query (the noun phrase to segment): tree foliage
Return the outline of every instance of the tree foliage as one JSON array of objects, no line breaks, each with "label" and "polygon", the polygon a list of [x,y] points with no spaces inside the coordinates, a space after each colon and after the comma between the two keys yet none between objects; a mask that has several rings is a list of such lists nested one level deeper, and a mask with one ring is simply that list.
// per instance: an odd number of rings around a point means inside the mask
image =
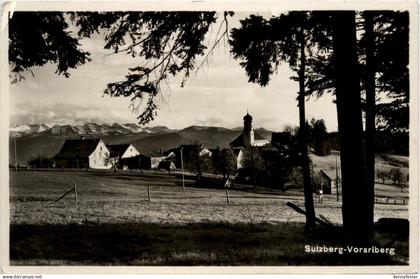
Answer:
[{"label": "tree foliage", "polygon": [[[217,16],[216,12],[118,12],[92,13],[73,13],[72,18],[76,25],[80,27],[79,36],[89,37],[94,33],[105,33],[105,49],[110,49],[117,53],[125,53],[138,60],[138,67],[129,68],[125,80],[108,83],[105,94],[115,97],[123,96],[131,98],[133,110],[138,114],[139,124],[145,124],[154,119],[157,114],[158,105],[156,98],[161,89],[162,83],[167,81],[168,77],[179,74],[183,76],[181,86],[183,86],[190,74],[196,67],[197,57],[204,56],[207,47],[204,43],[205,37],[209,30],[210,26],[216,22]],[[224,12],[224,20],[227,25],[226,18],[233,13]],[[146,104],[140,113],[142,100],[146,100]]]},{"label": "tree foliage", "polygon": [[241,163],[243,168],[242,173],[252,178],[253,185],[256,187],[257,183],[257,178],[265,172],[266,168],[264,160],[261,154],[258,149],[253,147],[250,147],[243,150],[243,155]]},{"label": "tree foliage", "polygon": [[217,156],[217,158],[215,158],[215,171],[223,175],[224,178],[229,177],[229,175],[234,174],[236,171],[236,167],[237,163],[236,158],[232,150],[224,148],[224,149],[219,150],[215,156]]},{"label": "tree foliage", "polygon": [[384,183],[385,185],[386,180],[390,177],[389,176],[388,172],[387,172],[383,170],[378,170],[380,169],[376,170],[376,175],[377,179],[381,181],[383,185]]},{"label": "tree foliage", "polygon": [[399,131],[407,131],[409,122],[409,71],[408,67],[409,59],[409,15],[407,11],[382,11],[375,14],[374,18],[375,50],[375,70],[377,74],[376,83],[377,91],[392,101],[387,101],[379,102],[376,107],[376,111],[378,116],[378,128],[382,130]]},{"label": "tree foliage", "polygon": [[392,181],[394,185],[400,186],[404,181],[404,175],[401,170],[400,168],[392,168],[389,172],[389,177]]},{"label": "tree foliage", "polygon": [[120,161],[118,154],[110,154],[106,153],[105,155],[104,162],[105,166],[106,166],[110,165],[114,172],[117,173],[117,168]]},{"label": "tree foliage", "polygon": [[26,72],[30,71],[33,66],[43,66],[50,62],[57,65],[56,73],[64,75],[66,77],[70,76],[69,69],[74,69],[90,60],[89,53],[80,49],[80,45],[77,37],[69,30],[69,26],[62,12],[14,12],[9,22],[9,64],[13,83],[18,81],[24,78]]},{"label": "tree foliage", "polygon": [[202,174],[206,172],[210,172],[213,170],[211,157],[206,154],[202,154],[203,145],[199,143],[193,143],[188,150],[183,150],[184,162],[184,169],[194,172],[197,176],[197,180],[201,182]]},{"label": "tree foliage", "polygon": [[325,156],[330,154],[331,148],[330,144],[328,140],[328,136],[327,129],[325,123],[323,119],[315,120],[317,119],[312,118],[310,122],[310,134],[312,138],[310,140],[312,141],[314,148],[315,153],[320,156]]}]

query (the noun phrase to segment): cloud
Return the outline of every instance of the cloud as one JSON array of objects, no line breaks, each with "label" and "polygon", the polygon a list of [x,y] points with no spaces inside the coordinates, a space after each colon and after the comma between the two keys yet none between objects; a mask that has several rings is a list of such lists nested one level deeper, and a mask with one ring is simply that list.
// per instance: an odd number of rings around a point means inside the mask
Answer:
[{"label": "cloud", "polygon": [[10,122],[17,124],[37,124],[42,123],[65,124],[70,124],[77,125],[89,122],[102,123],[112,123],[116,122],[120,123],[129,122],[133,122],[134,117],[130,115],[129,110],[123,111],[114,108],[106,107],[93,108],[89,106],[63,103],[48,104],[42,105],[30,103],[22,103],[10,110]]}]

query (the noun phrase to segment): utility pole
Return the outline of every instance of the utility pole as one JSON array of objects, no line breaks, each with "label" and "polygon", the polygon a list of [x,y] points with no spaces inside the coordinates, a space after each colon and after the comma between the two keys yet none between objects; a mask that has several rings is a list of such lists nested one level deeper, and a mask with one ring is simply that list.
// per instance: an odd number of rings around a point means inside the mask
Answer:
[{"label": "utility pole", "polygon": [[337,156],[338,158],[337,153],[335,157],[336,171],[336,187],[337,201],[339,201],[339,184],[338,169],[338,161]]},{"label": "utility pole", "polygon": [[40,146],[39,148],[39,152],[40,166],[38,167],[42,168],[42,150]]},{"label": "utility pole", "polygon": [[140,173],[144,173],[142,171],[141,162],[141,158],[139,153],[138,157],[139,161],[139,167]]},{"label": "utility pole", "polygon": [[15,170],[18,171],[18,166],[17,157],[16,142],[16,138],[14,138],[14,149],[15,165]]},{"label": "utility pole", "polygon": [[182,179],[182,183],[183,191],[185,192],[184,174],[183,159],[183,149],[181,145],[180,149],[181,165]]}]

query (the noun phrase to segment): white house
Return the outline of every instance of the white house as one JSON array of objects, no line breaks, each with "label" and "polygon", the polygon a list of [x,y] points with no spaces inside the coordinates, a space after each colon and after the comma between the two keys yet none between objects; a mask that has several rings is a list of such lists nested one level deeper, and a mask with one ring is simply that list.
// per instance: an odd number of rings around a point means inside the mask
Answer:
[{"label": "white house", "polygon": [[125,169],[129,169],[129,165],[132,165],[132,163],[129,159],[140,155],[140,152],[131,144],[114,144],[110,145],[106,145],[110,151],[110,156],[116,160],[118,167]]},{"label": "white house", "polygon": [[111,153],[111,156],[118,156],[119,159],[125,159],[137,156],[141,153],[131,144],[115,144],[109,145],[111,144],[107,145],[107,146]]},{"label": "white house", "polygon": [[103,141],[100,139],[84,139],[83,137],[79,139],[72,139],[66,140],[60,150],[53,158],[55,162],[56,167],[63,168],[82,168],[103,169],[107,169],[111,168],[111,164],[106,164],[106,158],[109,156],[110,152]]}]

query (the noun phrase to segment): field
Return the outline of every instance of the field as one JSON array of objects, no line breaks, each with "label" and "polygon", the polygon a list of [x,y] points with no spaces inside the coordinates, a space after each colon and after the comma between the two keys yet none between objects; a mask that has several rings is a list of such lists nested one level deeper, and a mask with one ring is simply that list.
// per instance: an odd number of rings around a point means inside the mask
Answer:
[{"label": "field", "polygon": [[[195,184],[194,176],[188,176],[185,183],[186,188],[183,192],[180,176],[163,173],[151,173],[99,171],[78,172],[44,171],[10,171],[11,264],[86,265],[104,264],[109,265],[308,265],[385,264],[405,264],[408,258],[407,241],[396,238],[394,233],[376,231],[378,245],[386,245],[392,241],[397,250],[395,256],[381,255],[353,255],[309,254],[304,252],[304,245],[337,245],[343,242],[344,237],[339,226],[326,228],[322,227],[310,232],[304,232],[304,217],[285,204],[291,202],[303,208],[303,193],[297,190],[283,192],[261,187],[255,189],[242,185],[234,185],[230,192],[230,204],[227,204],[225,191],[216,185],[211,188]],[[341,224],[341,203],[336,201],[336,196],[326,196],[323,204],[316,203],[316,214],[322,215],[336,225]],[[377,203],[375,207],[375,219],[386,217],[408,218],[408,205]],[[72,187],[77,183],[77,204],[72,193],[56,203],[55,200]],[[384,185],[386,195],[401,195],[399,188]],[[147,186],[150,186],[151,202],[148,201]]]}]

